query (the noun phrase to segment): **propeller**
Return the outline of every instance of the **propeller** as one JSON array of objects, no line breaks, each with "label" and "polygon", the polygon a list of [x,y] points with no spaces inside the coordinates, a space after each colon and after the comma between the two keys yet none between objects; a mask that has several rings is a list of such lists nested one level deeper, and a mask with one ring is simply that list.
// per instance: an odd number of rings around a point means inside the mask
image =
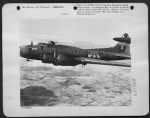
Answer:
[{"label": "propeller", "polygon": [[32,40],[30,45],[33,46],[33,42]]},{"label": "propeller", "polygon": [[54,59],[56,59],[56,48],[54,48]]},{"label": "propeller", "polygon": [[54,48],[54,64],[56,64],[57,66],[58,61],[58,57],[56,48]]}]

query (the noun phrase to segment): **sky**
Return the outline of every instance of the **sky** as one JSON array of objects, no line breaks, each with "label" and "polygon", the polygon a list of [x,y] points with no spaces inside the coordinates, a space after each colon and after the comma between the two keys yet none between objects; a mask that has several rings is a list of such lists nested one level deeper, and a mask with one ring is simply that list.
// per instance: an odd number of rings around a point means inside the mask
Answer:
[{"label": "sky", "polygon": [[[95,16],[78,16],[70,9],[70,6],[68,6],[66,13],[71,13],[67,16],[63,16],[61,15],[61,11],[54,10],[54,11],[42,9],[41,11],[35,10],[30,11],[30,13],[28,9],[23,9],[23,11],[21,11],[20,17],[19,29],[21,46],[23,44],[28,44],[32,40],[35,42],[47,42],[48,40],[52,40],[57,41],[61,43],[73,45],[85,48],[92,48],[100,46],[112,46],[116,44],[116,42],[112,40],[114,37],[118,37],[122,36],[123,33],[128,33],[132,40],[138,40],[138,37],[142,36],[143,38],[147,38],[146,34],[147,26],[147,14],[145,11],[145,6],[140,6],[138,3],[135,7],[134,11],[130,11],[125,13],[113,14],[99,14]],[[62,13],[64,12],[63,10]]]},{"label": "sky", "polygon": [[[32,40],[35,42],[43,42],[41,41],[47,42],[48,40],[52,40],[57,41],[61,43],[68,43],[73,44],[77,46],[82,44],[82,46],[88,47],[96,45],[96,46],[100,45],[105,45],[110,46],[108,45],[113,45],[117,42],[113,41],[114,36],[115,37],[119,37],[123,35],[122,34],[126,32],[129,33],[129,37],[131,33],[130,25],[133,23],[125,24],[122,20],[118,26],[118,20],[114,19],[105,19],[107,20],[99,19],[88,19],[84,18],[80,19],[76,19],[70,18],[72,19],[52,19],[32,20],[25,20],[21,21],[20,26],[20,34],[21,42],[24,43],[29,43],[31,39]],[[119,32],[118,30],[119,28]]]},{"label": "sky", "polygon": [[[134,4],[134,10],[129,10],[128,12],[115,14],[112,13],[100,14],[89,16],[76,15],[76,11],[72,10],[73,5],[67,3],[66,6],[63,10],[56,9],[50,10],[46,8],[41,9],[23,8],[19,11],[15,10],[17,5],[13,4],[8,4],[3,7],[3,13],[2,11],[3,19],[2,18],[3,26],[3,39],[4,37],[3,43],[8,51],[10,50],[18,55],[17,51],[20,45],[30,44],[31,39],[35,44],[39,42],[46,42],[50,40],[60,42],[60,44],[65,44],[75,46],[82,48],[96,48],[114,46],[117,42],[111,38],[122,36],[123,33],[128,33],[131,38],[131,54],[132,58],[139,58],[144,59],[149,54],[145,53],[148,49],[148,10],[146,4],[138,4]],[[20,4],[20,6],[27,6],[26,4]],[[63,15],[60,13],[68,13],[68,15]],[[28,6],[34,6],[32,3]],[[48,4],[51,5],[53,4]]]},{"label": "sky", "polygon": [[[109,13],[103,14],[103,13],[90,16],[86,15],[76,15],[76,11],[72,10],[73,5],[67,3],[66,6],[63,10],[56,9],[50,10],[47,8],[40,9],[24,8],[21,7],[20,11],[17,11],[16,8],[17,5],[13,4],[8,4],[3,7],[3,13],[2,11],[3,19],[2,18],[3,26],[3,39],[4,51],[6,51],[5,55],[9,57],[13,53],[17,59],[14,58],[14,61],[18,59],[19,52],[18,50],[20,45],[25,45],[30,44],[31,40],[35,43],[42,42],[47,42],[51,40],[59,42],[59,44],[63,44],[80,47],[81,48],[93,48],[110,47],[115,46],[117,42],[112,39],[115,37],[120,37],[124,32],[128,33],[131,38],[131,44],[130,48],[132,60],[137,60],[134,62],[138,63],[141,61],[146,60],[148,56],[147,49],[148,51],[148,10],[146,4],[134,4],[134,10],[130,10],[124,13]],[[27,4],[20,4],[20,6],[27,6]],[[68,13],[68,15],[63,15],[60,13]],[[12,63],[12,58],[8,58]],[[28,6],[34,6],[32,3]],[[53,4],[48,4],[51,5]]]}]

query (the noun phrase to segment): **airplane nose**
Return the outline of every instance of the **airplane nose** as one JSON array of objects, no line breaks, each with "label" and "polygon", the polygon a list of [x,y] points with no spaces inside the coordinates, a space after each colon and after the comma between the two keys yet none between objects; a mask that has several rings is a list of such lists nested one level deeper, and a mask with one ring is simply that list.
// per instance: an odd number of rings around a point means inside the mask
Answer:
[{"label": "airplane nose", "polygon": [[18,47],[20,48],[20,56],[25,58],[29,58],[31,56],[30,51],[29,49],[31,49],[27,46],[22,46]]},{"label": "airplane nose", "polygon": [[20,56],[22,56],[22,50],[23,50],[21,46],[19,47],[20,51]]},{"label": "airplane nose", "polygon": [[20,48],[20,56],[23,57],[24,55],[24,51],[23,53],[24,47],[22,46],[18,47]]}]

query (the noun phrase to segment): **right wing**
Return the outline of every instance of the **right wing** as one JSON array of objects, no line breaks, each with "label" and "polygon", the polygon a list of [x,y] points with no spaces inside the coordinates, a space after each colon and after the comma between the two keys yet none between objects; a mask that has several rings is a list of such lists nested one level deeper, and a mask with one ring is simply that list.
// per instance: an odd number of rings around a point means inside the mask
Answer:
[{"label": "right wing", "polygon": [[117,66],[130,67],[131,67],[131,64],[122,62],[114,61],[107,61],[98,59],[94,59],[81,57],[78,57],[74,59],[83,63],[95,64],[106,65]]}]

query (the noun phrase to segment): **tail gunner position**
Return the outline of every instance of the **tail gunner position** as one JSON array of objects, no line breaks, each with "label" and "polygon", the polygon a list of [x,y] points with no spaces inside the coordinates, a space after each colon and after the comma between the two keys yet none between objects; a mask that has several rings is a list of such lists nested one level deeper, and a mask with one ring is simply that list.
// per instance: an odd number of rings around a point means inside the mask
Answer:
[{"label": "tail gunner position", "polygon": [[21,46],[20,49],[20,56],[25,58],[29,61],[31,59],[36,60],[40,60],[44,63],[51,63],[55,65],[70,66],[74,66],[80,64],[86,65],[87,64],[95,64],[108,65],[117,66],[132,67],[130,66],[132,65],[121,62],[118,62],[118,60],[122,60],[131,59],[130,51],[130,47],[131,39],[127,33],[126,33],[121,37],[114,38],[112,39],[118,42],[114,47],[105,48],[89,49],[83,49],[76,47],[65,45],[56,45],[56,42],[52,41],[50,41],[47,43],[40,43],[34,46],[32,41],[30,45]]}]

